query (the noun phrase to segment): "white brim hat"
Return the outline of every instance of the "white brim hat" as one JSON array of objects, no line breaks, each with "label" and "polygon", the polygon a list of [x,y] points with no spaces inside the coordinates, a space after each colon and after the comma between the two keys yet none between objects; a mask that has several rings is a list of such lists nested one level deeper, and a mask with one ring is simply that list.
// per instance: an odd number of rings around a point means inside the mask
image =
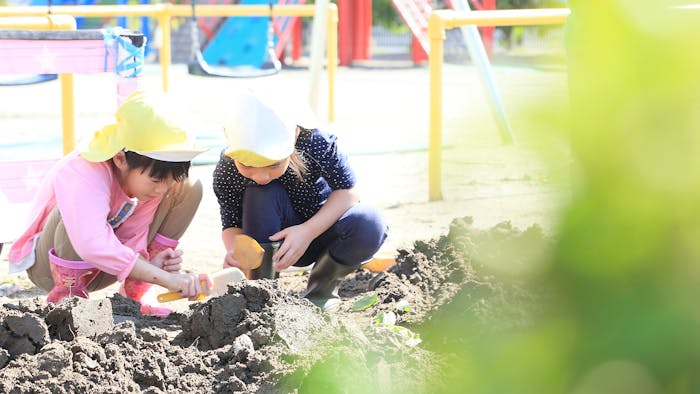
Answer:
[{"label": "white brim hat", "polygon": [[[224,131],[229,145],[224,154],[246,166],[255,167],[265,167],[276,163],[288,157],[293,153],[296,139],[296,127],[313,128],[315,125],[310,111],[299,110],[300,106],[287,103],[277,103],[251,91],[244,91],[236,96],[233,102],[233,112],[224,127]],[[305,118],[302,122],[300,115]]]}]

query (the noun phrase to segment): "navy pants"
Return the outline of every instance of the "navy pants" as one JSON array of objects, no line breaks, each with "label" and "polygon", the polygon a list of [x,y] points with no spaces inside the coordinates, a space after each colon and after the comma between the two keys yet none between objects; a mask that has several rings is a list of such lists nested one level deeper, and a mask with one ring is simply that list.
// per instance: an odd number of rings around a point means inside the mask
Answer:
[{"label": "navy pants", "polygon": [[[371,259],[385,241],[387,234],[387,226],[380,212],[375,208],[366,204],[358,203],[345,212],[335,224],[311,242],[307,250],[294,266],[306,266],[312,264],[326,249],[335,261],[344,265],[357,266]],[[243,213],[242,222],[242,231],[261,243],[270,243],[269,236],[285,228],[303,223],[293,208],[287,192],[282,185],[276,182],[272,182],[266,185],[251,185],[247,187],[243,197],[242,206]]]}]

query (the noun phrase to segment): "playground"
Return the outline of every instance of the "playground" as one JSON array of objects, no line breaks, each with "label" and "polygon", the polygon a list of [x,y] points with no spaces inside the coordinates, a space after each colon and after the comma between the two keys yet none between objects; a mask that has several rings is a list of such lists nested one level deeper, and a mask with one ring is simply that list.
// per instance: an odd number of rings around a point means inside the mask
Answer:
[{"label": "playground", "polygon": [[[198,308],[229,307],[233,294],[213,303],[172,302],[177,312],[165,320],[141,316],[136,305],[116,294],[116,285],[92,295],[90,301],[65,306],[66,315],[93,320],[76,339],[86,348],[77,352],[98,363],[90,381],[74,375],[72,390],[96,391],[96,386],[159,390],[166,392],[266,391],[268,385],[315,386],[312,370],[325,366],[328,360],[307,358],[308,349],[319,346],[331,352],[335,338],[351,341],[343,346],[343,357],[366,357],[352,349],[367,341],[390,373],[393,387],[400,388],[399,377],[419,367],[414,363],[435,363],[430,354],[420,348],[420,335],[406,328],[385,337],[391,326],[421,325],[463,285],[478,280],[466,270],[445,263],[445,252],[457,259],[458,251],[442,250],[446,234],[460,232],[454,227],[469,229],[477,238],[493,232],[505,243],[514,242],[530,226],[550,227],[562,193],[553,183],[541,154],[537,135],[521,135],[524,145],[504,146],[484,96],[475,66],[446,65],[444,155],[444,200],[430,202],[428,196],[428,74],[425,66],[413,66],[409,60],[387,67],[387,62],[365,62],[361,68],[342,68],[336,75],[335,121],[323,119],[328,110],[326,83],[321,85],[319,117],[323,125],[337,133],[342,148],[347,151],[361,181],[363,199],[379,207],[389,220],[390,234],[379,255],[400,262],[389,272],[360,271],[343,284],[344,307],[330,321],[298,300],[307,276],[294,272],[284,273],[278,284],[251,285],[234,291],[248,300],[247,310],[257,311],[237,322],[216,319],[209,322],[191,320]],[[301,99],[312,74],[306,67],[283,70],[277,75],[259,79],[216,79],[190,75],[185,64],[171,67],[170,93],[189,109],[200,142],[211,148],[190,171],[205,184],[205,195],[190,230],[182,240],[182,249],[186,251],[185,268],[213,272],[221,268],[219,209],[211,187],[213,168],[224,143],[220,125],[227,111],[227,96],[248,86],[282,95],[288,102]],[[56,82],[4,88],[0,105],[4,127],[13,128],[14,139],[4,142],[3,152],[11,161],[38,154],[50,158],[60,156],[60,85]],[[76,138],[80,140],[112,116],[115,105],[115,80],[113,74],[75,74]],[[539,71],[525,66],[496,68],[507,104],[513,108],[513,122],[520,124],[517,108],[525,106],[527,96],[551,95],[553,100],[563,100],[566,74]],[[71,350],[50,339],[54,345],[41,345],[44,351],[29,350],[22,341],[2,342],[38,354],[25,362],[5,360],[6,386],[28,391],[36,385],[57,389],[52,376],[67,378],[81,369],[79,360],[68,368],[54,363],[54,372],[29,385],[21,374],[9,379],[16,367],[31,372],[42,354],[53,354],[58,362]],[[3,300],[18,307],[18,313],[2,309],[6,322],[16,316],[41,316],[60,313],[40,300],[45,296],[21,273],[4,279],[4,288],[16,290]],[[140,83],[147,89],[161,88],[159,65],[146,65]],[[100,344],[120,343],[123,349],[114,370],[103,361],[114,356]],[[352,311],[353,304],[376,293],[379,301],[364,311]],[[384,327],[370,323],[379,314],[400,314],[397,321]],[[220,358],[216,365],[200,364],[186,374],[172,372],[212,357]],[[76,321],[52,325],[51,331],[69,332],[82,324]],[[7,249],[0,254],[0,269],[7,273]],[[394,305],[401,300],[411,312],[396,312]],[[429,385],[430,377],[423,382],[411,382],[412,390]],[[318,334],[317,342],[305,338],[310,327]],[[304,383],[293,381],[298,373],[310,376]],[[286,363],[279,357],[299,357],[300,362]],[[149,367],[153,360],[161,360],[156,372]],[[488,314],[492,304],[476,307]],[[437,298],[431,287],[445,293]],[[213,338],[221,334],[229,344]],[[343,331],[357,332],[346,339]],[[150,341],[144,337],[146,331],[154,335]],[[227,332],[234,326],[248,329]],[[126,335],[132,338],[126,341],[115,339]],[[30,329],[42,331],[42,323]],[[544,237],[535,230],[535,240]]]},{"label": "playground", "polygon": [[[33,286],[24,273],[7,276],[7,247],[0,254],[0,269],[3,273],[0,318],[0,391],[29,392],[41,387],[53,391],[216,392],[327,391],[326,376],[335,375],[337,388],[353,382],[353,392],[366,392],[381,384],[396,390],[429,391],[447,365],[421,344],[460,340],[462,335],[431,335],[417,330],[458,297],[462,288],[477,287],[484,298],[464,310],[479,326],[488,327],[504,319],[518,321],[533,307],[536,296],[517,285],[490,278],[463,254],[491,254],[496,249],[525,242],[535,249],[544,244],[565,189],[554,180],[542,147],[554,142],[527,130],[528,117],[523,112],[534,96],[543,101],[566,102],[566,74],[514,66],[494,67],[505,105],[512,109],[510,121],[519,131],[519,145],[505,144],[486,97],[477,66],[444,64],[440,199],[431,199],[430,158],[430,74],[427,66],[407,62],[364,61],[361,67],[340,67],[332,79],[320,78],[317,113],[320,125],[333,131],[357,172],[363,200],[379,207],[388,220],[391,234],[376,257],[395,262],[390,268],[357,271],[345,280],[339,292],[345,301],[336,315],[324,315],[299,298],[309,274],[298,271],[284,272],[278,282],[241,282],[222,297],[193,303],[183,300],[170,303],[175,312],[165,319],[140,315],[137,304],[117,294],[117,284],[92,294],[89,300],[76,299],[58,306],[46,303],[44,292]],[[229,110],[227,98],[246,87],[274,95],[289,103],[304,100],[314,75],[311,58],[303,58],[294,66],[262,78],[213,78],[190,74],[187,64],[174,64],[168,71],[169,94],[177,98],[200,142],[211,150],[197,159],[189,174],[206,185],[203,200],[192,225],[180,244],[186,255],[184,268],[213,273],[221,268],[222,253],[218,207],[211,185],[214,165],[225,144],[220,126]],[[62,87],[58,80],[3,88],[0,104],[3,129],[12,130],[12,136],[0,145],[4,160],[55,159],[61,156]],[[81,141],[112,117],[119,93],[113,73],[76,73],[73,78],[76,141]],[[162,67],[147,63],[138,79],[144,89],[160,90],[163,86]],[[22,222],[23,209],[16,205],[3,211],[5,232],[20,229],[8,224]],[[39,179],[42,170],[30,170],[19,179]],[[481,249],[486,238],[496,243]],[[350,361],[355,367],[343,368]]]},{"label": "playground", "polygon": [[[696,92],[700,90],[698,46],[697,19],[699,7],[669,8],[648,5],[626,8],[615,0],[599,15],[580,2],[571,2],[576,23],[567,48],[580,56],[550,67],[536,67],[519,57],[489,64],[474,46],[470,64],[443,63],[441,29],[468,25],[463,36],[475,36],[474,18],[534,18],[543,23],[566,20],[568,12],[431,11],[431,53],[427,63],[415,64],[413,56],[396,63],[363,59],[354,66],[318,67],[318,52],[301,58],[295,67],[273,66],[274,74],[260,78],[214,78],[192,73],[188,64],[145,64],[137,80],[144,89],[166,89],[186,111],[198,141],[211,149],[197,160],[189,174],[204,183],[204,198],[179,247],[184,251],[184,270],[219,271],[223,255],[218,205],[211,186],[214,165],[225,144],[221,131],[232,93],[251,87],[292,103],[312,97],[321,127],[333,130],[357,173],[363,201],[378,206],[389,222],[389,237],[376,257],[394,264],[387,267],[365,266],[346,277],[340,285],[341,307],[334,313],[324,313],[302,298],[309,272],[288,269],[276,280],[243,281],[232,284],[223,296],[193,302],[181,300],[168,304],[176,311],[166,318],[141,315],[138,303],[116,294],[118,285],[55,305],[21,273],[7,277],[7,248],[0,253],[0,392],[136,392],[159,393],[289,392],[368,392],[619,393],[697,392],[697,333],[700,328],[695,299],[698,281],[700,182],[690,169],[698,165]],[[65,115],[65,80],[0,88],[0,120],[11,135],[0,142],[3,161],[60,158]],[[111,72],[75,73],[72,83],[76,141],[83,139],[113,116],[121,80]],[[3,212],[3,229],[20,227],[20,208]],[[337,57],[352,60],[353,53],[347,46]],[[167,11],[188,15],[187,7]],[[202,5],[197,14],[213,12]]]},{"label": "playground", "polygon": [[[48,353],[58,361],[72,351],[101,365],[91,371],[91,380],[107,387],[157,388],[165,392],[257,392],[270,390],[264,385],[291,379],[287,387],[319,387],[315,371],[368,356],[357,352],[369,343],[368,354],[379,359],[366,367],[375,381],[380,370],[391,376],[391,384],[396,391],[409,381],[411,391],[424,393],[429,382],[402,380],[400,376],[425,369],[419,365],[439,365],[417,342],[418,332],[404,331],[392,332],[370,321],[380,312],[399,313],[396,326],[420,326],[467,282],[484,289],[505,284],[488,284],[446,261],[460,257],[454,245],[494,237],[506,245],[528,237],[534,242],[543,242],[544,233],[550,230],[563,193],[552,178],[535,137],[523,135],[522,146],[504,146],[485,102],[477,93],[482,88],[473,66],[447,66],[446,105],[461,116],[446,118],[444,200],[428,201],[427,148],[428,111],[418,97],[424,97],[427,86],[416,92],[417,83],[427,84],[426,68],[405,65],[399,68],[349,68],[338,71],[336,121],[330,125],[347,151],[361,181],[363,199],[378,206],[389,220],[390,233],[381,253],[398,259],[399,265],[386,272],[360,271],[347,280],[341,289],[343,309],[329,321],[297,298],[308,276],[294,272],[284,273],[278,284],[251,284],[232,292],[244,295],[251,313],[239,321],[217,320],[198,322],[196,316],[209,315],[208,308],[232,307],[234,295],[206,303],[172,302],[178,313],[165,320],[139,316],[137,305],[115,294],[117,286],[92,294],[90,302],[61,307],[70,315],[78,310],[91,312],[81,318],[95,319],[86,333],[72,350],[57,341],[27,361],[8,364],[4,373],[15,374],[16,368],[33,371]],[[193,166],[190,175],[202,179],[206,192],[191,228],[182,239],[186,268],[214,272],[220,268],[222,256],[218,207],[211,186],[214,165],[208,162]],[[2,95],[2,118],[10,121],[20,137],[41,129],[50,140],[61,130],[56,124],[58,85],[53,83],[11,88],[12,95]],[[253,81],[210,79],[190,76],[183,65],[172,67],[171,95],[183,95],[200,130],[220,130],[220,117],[227,111],[225,95]],[[109,74],[76,75],[76,106],[80,112],[78,130],[87,130],[112,116],[114,80]],[[557,94],[541,90],[542,85],[565,87],[565,75],[526,68],[495,68],[504,89],[504,100],[515,109],[533,94]],[[5,308],[5,316],[44,316],[50,313],[43,296],[22,273],[5,280],[22,288],[3,301],[19,308],[20,315]],[[309,76],[308,70],[290,70],[254,83],[260,89],[276,89],[291,96],[304,89]],[[5,381],[27,390],[36,385],[57,388],[53,375],[40,376],[36,383],[21,385],[22,375]],[[469,307],[482,316],[484,326],[492,323],[496,299]],[[53,363],[54,375],[65,378],[83,369],[82,361],[75,361],[70,368]],[[353,303],[375,293],[380,301],[362,312],[352,312]],[[142,81],[157,89],[160,82],[157,66],[148,66]],[[309,359],[306,353],[311,348],[324,352],[339,352],[335,359]],[[95,386],[76,375],[74,389],[95,390]],[[530,308],[518,298],[512,306],[514,317]],[[129,320],[121,325],[102,320],[109,307],[116,319]],[[403,298],[409,312],[396,312],[394,305]],[[120,343],[119,358],[103,346]],[[0,257],[0,269],[7,273],[6,249]],[[308,327],[313,327],[319,344],[307,337]],[[339,350],[328,343],[341,338],[346,341]],[[358,376],[346,371],[341,378],[355,381]],[[533,225],[542,226],[542,235],[534,230],[522,233]],[[51,325],[66,332],[71,323]],[[115,359],[118,371],[107,365],[107,359]],[[228,344],[212,339],[222,334]],[[287,357],[299,358],[299,362],[283,362]],[[355,392],[372,389],[358,384]],[[215,357],[220,361],[210,365],[205,360]],[[150,366],[156,359],[160,366],[155,371]],[[298,373],[309,377],[295,382]],[[458,235],[466,228],[471,234]],[[270,338],[285,338],[281,343]]]},{"label": "playground", "polygon": [[[450,114],[446,119],[444,161],[444,201],[428,202],[428,112],[426,107],[427,83],[426,68],[405,66],[396,69],[378,68],[345,69],[337,75],[336,121],[332,124],[322,123],[337,133],[342,148],[348,152],[360,179],[364,198],[384,209],[392,217],[392,231],[385,247],[387,252],[414,240],[438,236],[447,230],[451,218],[461,211],[474,216],[480,226],[489,226],[503,220],[514,220],[514,225],[523,226],[544,221],[552,204],[547,185],[551,183],[546,160],[539,155],[539,135],[521,135],[524,140],[520,146],[504,146],[481,91],[481,86],[474,67],[453,65],[446,68],[449,83],[445,87],[445,114]],[[173,68],[172,96],[183,97],[183,105],[191,109],[192,122],[201,133],[199,141],[212,149],[199,158],[192,171],[209,188],[204,198],[200,226],[195,223],[204,239],[219,240],[218,211],[211,187],[213,165],[225,143],[221,129],[222,118],[227,112],[227,94],[251,86],[263,91],[278,91],[291,101],[305,89],[309,76],[308,70],[291,70],[263,80],[213,79],[189,76],[183,64]],[[14,94],[2,96],[2,109],[7,123],[15,130],[16,141],[27,141],[24,146],[8,141],[3,152],[16,159],[38,151],[50,157],[60,156],[60,125],[54,120],[61,115],[57,103],[60,88],[55,84],[48,84],[7,88]],[[529,68],[504,67],[497,69],[507,102],[513,109],[513,122],[524,123],[528,118],[515,109],[527,104],[527,98],[536,95],[550,96],[552,101],[565,100],[566,74],[559,72],[545,72]],[[114,84],[113,76],[106,74],[76,75],[76,107],[79,113],[77,129],[86,135],[112,116]],[[158,89],[160,80],[157,66],[147,66],[143,81],[145,88]],[[517,201],[524,197],[539,201],[521,220],[516,217],[517,210],[531,207]],[[413,226],[394,222],[423,216],[425,225]],[[217,252],[207,247],[200,257],[209,262]],[[38,130],[53,145],[35,144]],[[485,209],[482,204],[499,203],[503,209]],[[198,247],[187,250],[200,260]],[[494,217],[482,221],[481,213]],[[36,106],[38,96],[43,102]]]},{"label": "playground", "polygon": [[[341,293],[347,302],[330,322],[298,300],[306,276],[286,272],[277,284],[245,285],[219,301],[197,304],[202,308],[224,308],[237,297],[247,303],[246,311],[267,311],[232,322],[223,317],[206,322],[192,318],[206,311],[183,300],[173,304],[178,312],[163,320],[140,316],[135,305],[115,294],[117,287],[108,288],[83,301],[57,309],[40,301],[43,296],[21,273],[2,282],[19,314],[4,309],[4,372],[9,374],[2,389],[31,390],[38,385],[57,390],[53,377],[67,378],[83,368],[80,361],[68,366],[60,362],[70,351],[58,339],[82,342],[79,359],[98,363],[90,380],[75,374],[71,390],[92,391],[112,387],[183,392],[264,391],[274,387],[318,387],[315,369],[365,355],[352,350],[368,341],[396,390],[402,387],[397,379],[423,364],[436,364],[433,356],[419,347],[421,336],[404,325],[420,325],[466,283],[479,283],[467,267],[446,264],[444,253],[460,260],[455,247],[445,248],[444,239],[458,237],[460,227],[481,237],[502,222],[493,232],[506,244],[524,236],[519,227],[548,226],[562,193],[551,183],[545,163],[539,158],[537,136],[523,146],[504,146],[486,100],[472,93],[483,90],[474,67],[446,66],[445,114],[460,114],[446,117],[444,132],[444,199],[429,202],[427,110],[428,78],[425,67],[402,64],[391,68],[367,63],[360,69],[345,69],[335,77],[335,102],[323,96],[328,86],[321,86],[318,114],[327,114],[334,104],[334,120],[325,126],[336,132],[362,180],[363,199],[380,207],[388,218],[391,234],[379,255],[399,262],[389,271],[363,271],[346,281]],[[192,170],[192,176],[211,186],[212,167],[224,143],[220,133],[222,120],[228,110],[226,96],[247,87],[276,93],[288,101],[300,100],[312,77],[310,69],[290,69],[264,79],[212,79],[192,76],[184,65],[170,69],[170,95],[181,97],[203,144],[212,148]],[[61,154],[59,88],[57,81],[40,84],[6,87],[8,94],[2,94],[3,122],[14,134],[3,146],[4,160],[20,160],[27,157],[54,158]],[[81,140],[112,116],[116,94],[113,74],[75,74],[76,140]],[[187,251],[186,268],[214,272],[220,268],[218,209],[212,190],[208,187],[189,236],[182,239],[182,249]],[[503,97],[515,108],[525,105],[523,98],[543,94],[561,101],[566,74],[505,67],[497,73],[509,94]],[[31,384],[23,374],[14,375],[15,368],[32,371],[43,353],[55,359],[50,373]],[[139,83],[146,89],[160,89],[162,81],[158,66],[145,66]],[[311,348],[337,352],[336,341],[348,340],[340,359],[330,361],[308,354]],[[117,357],[116,370],[104,363],[112,350],[96,350],[108,343],[120,343],[127,350]],[[62,314],[68,319],[54,323],[26,322],[27,317]],[[201,364],[183,376],[191,360],[218,358],[216,364]],[[423,382],[410,380],[411,389],[430,387],[433,378],[428,374]],[[378,300],[363,311],[353,311],[353,305],[368,298]],[[37,355],[26,363],[13,359],[21,353]],[[8,212],[12,223],[21,223],[20,210]],[[25,320],[27,330],[15,330],[14,318]],[[147,351],[145,332],[153,334],[153,351]],[[484,315],[494,306],[489,303],[476,308]],[[375,326],[371,321],[386,314],[387,322]],[[318,334],[314,341],[305,338],[309,328]],[[3,271],[7,269],[6,250],[0,257]],[[543,233],[534,229],[535,241],[542,241]],[[161,362],[156,369],[149,367],[153,359]],[[283,358],[299,358],[299,362],[286,363]],[[406,304],[403,311],[395,308],[398,301]],[[42,334],[45,323],[53,334]],[[126,341],[115,339],[126,335],[134,339]],[[340,334],[359,330],[356,336]],[[294,381],[299,373],[308,377]],[[351,373],[342,379],[355,379]]]}]

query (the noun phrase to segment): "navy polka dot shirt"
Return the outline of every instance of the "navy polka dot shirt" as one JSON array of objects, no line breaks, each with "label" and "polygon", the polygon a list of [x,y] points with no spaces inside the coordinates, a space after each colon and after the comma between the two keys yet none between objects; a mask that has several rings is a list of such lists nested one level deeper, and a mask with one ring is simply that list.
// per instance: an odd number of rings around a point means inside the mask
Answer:
[{"label": "navy polka dot shirt", "polygon": [[[305,221],[317,213],[333,190],[352,188],[356,182],[356,177],[348,162],[346,155],[338,151],[336,142],[337,136],[317,129],[301,129],[297,138],[295,146],[303,159],[307,168],[301,180],[296,175],[291,168],[287,168],[286,172],[276,180],[284,186],[298,215]],[[213,175],[213,188],[218,200],[223,229],[234,227],[242,228],[242,198],[247,185],[255,183],[251,180],[242,176],[236,167],[233,159],[226,156],[222,153]]]}]

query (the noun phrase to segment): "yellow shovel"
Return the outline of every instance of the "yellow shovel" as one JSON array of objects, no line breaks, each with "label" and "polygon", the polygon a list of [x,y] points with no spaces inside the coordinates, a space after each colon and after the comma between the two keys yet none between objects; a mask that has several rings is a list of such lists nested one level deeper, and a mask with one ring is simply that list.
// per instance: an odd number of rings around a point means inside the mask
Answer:
[{"label": "yellow shovel", "polygon": [[[237,234],[234,239],[234,248],[233,255],[234,259],[240,263],[242,269],[256,269],[261,265],[264,252],[263,248],[251,237],[244,234]],[[200,294],[197,299],[201,300],[208,296],[217,296],[225,294],[230,283],[241,281],[245,279],[245,275],[240,269],[233,267],[228,267],[211,275],[212,283],[212,287],[207,294]],[[157,296],[158,302],[167,302],[185,298],[178,292],[167,292]],[[205,283],[203,280],[202,284],[204,287]]]},{"label": "yellow shovel", "polygon": [[372,272],[378,272],[385,271],[392,266],[396,264],[396,260],[394,256],[386,253],[383,253],[376,255],[368,262],[362,265],[362,268],[366,269]]},{"label": "yellow shovel", "polygon": [[238,234],[234,236],[233,251],[233,257],[240,264],[240,268],[245,270],[258,269],[262,263],[264,252],[264,250],[256,240],[249,236],[244,234]]},{"label": "yellow shovel", "polygon": [[[211,296],[213,297],[222,295],[226,293],[229,284],[241,281],[245,279],[245,276],[240,269],[233,267],[229,267],[216,272],[210,275],[212,281],[212,285],[207,294],[200,294],[196,300],[202,300],[207,296]],[[162,303],[176,300],[184,298],[185,296],[178,292],[168,292],[157,295],[157,300]],[[207,282],[201,281],[202,285],[205,286]]]}]

